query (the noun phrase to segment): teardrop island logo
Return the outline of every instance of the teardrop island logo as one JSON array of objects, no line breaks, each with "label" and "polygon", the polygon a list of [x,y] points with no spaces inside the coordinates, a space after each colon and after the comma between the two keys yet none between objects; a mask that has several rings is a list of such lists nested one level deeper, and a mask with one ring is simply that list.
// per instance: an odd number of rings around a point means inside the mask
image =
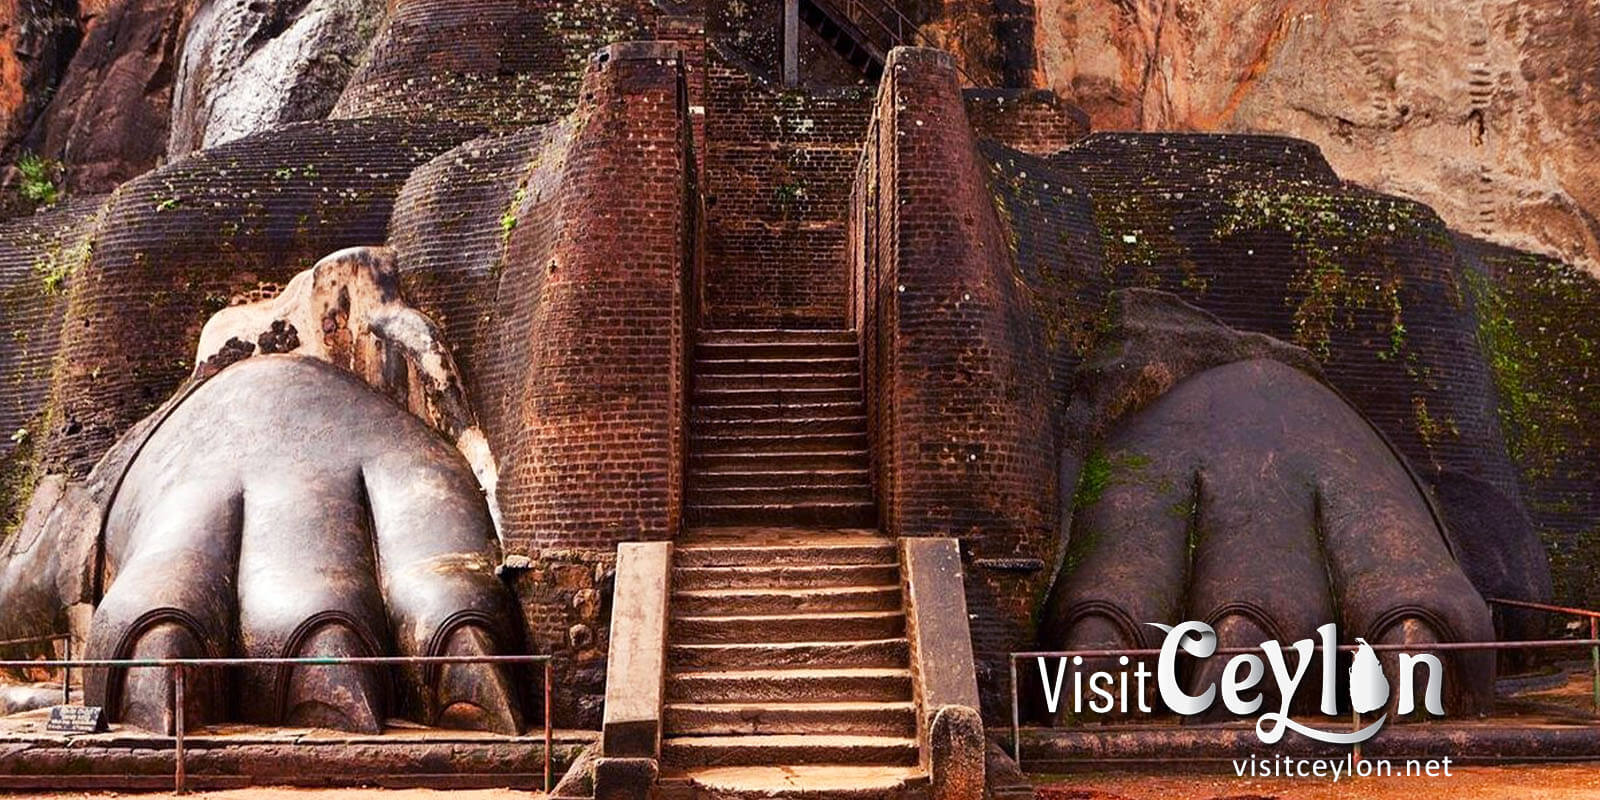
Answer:
[{"label": "teardrop island logo", "polygon": [[[1204,622],[1188,621],[1176,626],[1148,623],[1166,633],[1154,674],[1143,661],[1131,665],[1127,655],[1118,658],[1122,670],[1084,672],[1082,656],[1071,658],[1073,713],[1109,714],[1155,713],[1147,700],[1147,679],[1154,676],[1160,702],[1174,713],[1189,716],[1206,713],[1220,698],[1228,711],[1243,718],[1258,713],[1265,702],[1264,682],[1269,671],[1280,702],[1279,709],[1258,715],[1255,732],[1263,744],[1277,744],[1289,729],[1316,741],[1335,744],[1358,744],[1374,737],[1388,721],[1387,713],[1359,730],[1339,732],[1322,730],[1292,719],[1289,714],[1315,660],[1320,663],[1321,679],[1320,713],[1334,718],[1341,715],[1337,691],[1342,684],[1348,691],[1347,708],[1363,715],[1385,707],[1390,700],[1390,683],[1375,650],[1363,639],[1355,639],[1358,645],[1345,682],[1339,681],[1338,632],[1333,622],[1317,628],[1317,639],[1307,638],[1285,647],[1274,639],[1260,644],[1261,655],[1250,653],[1229,656],[1218,681],[1207,686],[1185,688],[1180,681],[1180,653],[1200,661],[1214,656],[1218,648],[1215,630]],[[1401,716],[1413,713],[1419,668],[1425,668],[1426,678],[1423,705],[1429,715],[1445,716],[1442,702],[1444,666],[1436,655],[1400,653],[1397,661],[1400,696],[1394,711]],[[1069,659],[1056,657],[1052,676],[1048,657],[1037,658],[1048,713],[1054,715],[1060,707]]]}]

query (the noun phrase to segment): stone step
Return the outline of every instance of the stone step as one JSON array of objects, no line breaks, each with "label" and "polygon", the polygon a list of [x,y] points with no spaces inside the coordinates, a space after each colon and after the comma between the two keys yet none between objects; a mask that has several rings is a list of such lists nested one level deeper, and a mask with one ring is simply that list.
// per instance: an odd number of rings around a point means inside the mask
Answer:
[{"label": "stone step", "polygon": [[828,765],[792,765],[749,767],[706,767],[664,773],[659,784],[659,800],[921,800],[927,796],[927,777],[915,767]]},{"label": "stone step", "polygon": [[823,450],[771,452],[691,452],[690,471],[782,471],[864,469],[868,466],[868,452],[864,449],[827,449]]},{"label": "stone step", "polygon": [[910,702],[837,702],[833,703],[761,703],[667,704],[664,710],[664,728],[669,736],[712,736],[773,734],[850,735],[884,736],[910,738],[916,735],[915,704]]},{"label": "stone step", "polygon": [[745,437],[784,436],[818,434],[859,434],[864,440],[867,430],[866,416],[801,417],[795,416],[759,420],[739,419],[707,419],[696,413],[690,424],[691,435],[697,439],[704,437]]},{"label": "stone step", "polygon": [[810,355],[786,357],[707,358],[698,354],[692,365],[696,376],[721,375],[824,375],[859,374],[860,361],[854,353],[844,357]]},{"label": "stone step", "polygon": [[663,767],[678,768],[709,766],[754,766],[815,764],[912,766],[918,762],[918,748],[914,738],[874,736],[811,736],[800,734],[774,734],[776,735],[673,737],[662,740]]},{"label": "stone step", "polygon": [[716,504],[686,505],[686,520],[692,524],[723,525],[775,523],[837,528],[876,525],[878,521],[876,504],[869,500],[843,503],[820,503]]},{"label": "stone step", "polygon": [[669,646],[667,656],[669,668],[675,672],[694,671],[717,671],[800,667],[824,669],[861,667],[870,668],[903,669],[909,665],[909,646],[905,637],[851,642],[776,642],[732,644],[674,644]]},{"label": "stone step", "polygon": [[853,337],[848,340],[832,341],[794,338],[771,341],[750,341],[732,340],[700,341],[695,346],[694,355],[696,359],[793,358],[835,357],[840,358],[859,358],[859,345]]},{"label": "stone step", "polygon": [[747,388],[709,387],[697,384],[693,391],[693,404],[696,409],[705,410],[727,406],[772,405],[800,405],[822,403],[860,403],[863,399],[862,388],[858,385],[846,387],[800,388],[772,387]]},{"label": "stone step", "polygon": [[673,570],[673,587],[679,590],[723,588],[768,588],[873,585],[897,581],[899,577],[899,564],[890,560],[877,563],[806,565],[781,565],[693,567],[679,566]]},{"label": "stone step", "polygon": [[700,391],[739,390],[787,390],[810,389],[855,389],[859,398],[861,383],[859,371],[817,374],[803,373],[717,374],[696,374],[694,381],[696,389]]},{"label": "stone step", "polygon": [[690,451],[698,455],[710,455],[722,453],[750,453],[765,454],[799,452],[816,452],[846,450],[865,451],[868,446],[868,437],[865,430],[842,432],[810,432],[767,435],[739,435],[732,433],[705,434],[698,430],[691,431]]},{"label": "stone step", "polygon": [[900,610],[870,611],[743,615],[676,615],[669,622],[669,638],[676,644],[824,641],[852,641],[895,638],[905,635],[905,616]]},{"label": "stone step", "polygon": [[739,420],[757,421],[778,420],[851,418],[856,417],[865,418],[865,405],[858,399],[840,402],[792,403],[718,404],[700,405],[693,409],[691,422],[729,422]]},{"label": "stone step", "polygon": [[708,671],[673,673],[667,679],[666,700],[670,703],[746,703],[846,701],[863,702],[904,702],[912,699],[910,669],[888,668],[799,668]]},{"label": "stone step", "polygon": [[681,544],[674,549],[674,565],[678,567],[742,566],[838,565],[898,563],[898,557],[895,540],[879,537],[852,537],[848,539],[825,539],[819,536],[816,543],[784,543],[767,545],[755,544],[693,543]]},{"label": "stone step", "polygon": [[745,615],[810,613],[840,611],[877,611],[900,610],[902,605],[901,590],[899,585],[885,585],[794,589],[715,589],[678,591],[671,596],[671,607],[674,613],[693,616],[708,615]]},{"label": "stone step", "polygon": [[858,333],[852,330],[805,329],[738,328],[702,329],[697,332],[697,344],[799,342],[827,343],[858,342]]},{"label": "stone step", "polygon": [[852,486],[729,487],[715,488],[692,486],[689,492],[687,504],[692,507],[761,505],[807,505],[870,504],[872,498],[869,485],[863,483]]},{"label": "stone step", "polygon": [[766,488],[779,490],[796,487],[827,487],[846,488],[871,485],[867,468],[851,469],[807,470],[696,470],[690,472],[688,483],[692,490],[707,490],[723,488],[753,489]]}]

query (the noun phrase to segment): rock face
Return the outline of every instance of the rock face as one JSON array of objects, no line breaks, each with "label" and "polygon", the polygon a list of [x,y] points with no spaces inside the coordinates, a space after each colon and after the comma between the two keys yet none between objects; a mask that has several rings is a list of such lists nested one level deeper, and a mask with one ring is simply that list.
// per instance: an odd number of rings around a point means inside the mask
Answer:
[{"label": "rock face", "polygon": [[1600,272],[1600,173],[1595,166],[1600,135],[1600,3],[1494,0],[1451,3],[1285,0],[1242,2],[1236,0],[1040,0],[1033,29],[1036,82],[1075,100],[1091,114],[1096,129],[1280,132],[1316,142],[1342,177],[1372,188],[1427,202],[1453,227],[1513,247],[1546,253]]},{"label": "rock face", "polygon": [[64,0],[8,0],[0,5],[0,147],[6,147],[28,129],[50,98],[50,92],[77,47],[81,34],[76,16]]},{"label": "rock face", "polygon": [[331,110],[382,19],[384,7],[382,0],[277,0],[211,0],[200,7],[186,28],[174,92],[169,153],[173,157],[228,141],[284,123],[320,119]]},{"label": "rock face", "polygon": [[83,3],[79,10],[85,20],[83,41],[61,78],[50,103],[25,139],[25,147],[68,165],[67,186],[77,192],[104,192],[156,165],[164,154],[175,56],[184,4],[178,0],[112,0],[108,2]]}]

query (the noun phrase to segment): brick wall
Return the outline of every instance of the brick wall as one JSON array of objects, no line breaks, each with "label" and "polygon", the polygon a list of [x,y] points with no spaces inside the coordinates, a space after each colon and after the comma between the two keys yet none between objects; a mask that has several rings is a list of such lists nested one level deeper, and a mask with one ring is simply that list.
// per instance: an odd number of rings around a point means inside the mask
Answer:
[{"label": "brick wall", "polygon": [[[958,536],[971,561],[988,566],[968,572],[969,601],[978,617],[973,629],[982,685],[998,688],[1006,651],[1033,641],[1034,599],[1041,595],[1057,539],[1057,437],[1050,348],[1010,264],[1005,230],[996,214],[951,59],[939,51],[902,49],[892,55],[877,96],[875,116],[854,194],[852,278],[863,288],[857,310],[865,351],[876,485],[886,532],[896,536]],[[988,691],[985,700],[991,713],[999,713],[999,693]]]},{"label": "brick wall", "polygon": [[704,281],[707,324],[725,327],[789,326],[837,329],[845,323],[850,285],[845,273],[850,186],[871,106],[871,91],[861,88],[783,90],[734,63],[728,54],[712,49],[707,58],[705,145],[705,197],[708,233]]},{"label": "brick wall", "polygon": [[1049,90],[980,88],[964,90],[963,94],[967,115],[975,135],[982,139],[993,139],[1019,151],[1037,155],[1050,155],[1087,136],[1090,131],[1090,123],[1087,113]]},{"label": "brick wall", "polygon": [[109,197],[85,248],[65,267],[68,302],[58,361],[51,379],[50,425],[43,448],[46,466],[82,476],[121,433],[164,401],[190,371],[200,328],[211,313],[264,283],[281,283],[335,249],[382,243],[394,196],[413,168],[470,136],[473,130],[454,124],[398,126],[391,122],[346,120],[293,125],[188,156],[121,186]]},{"label": "brick wall", "polygon": [[681,509],[686,333],[693,325],[688,280],[694,215],[688,115],[679,50],[665,43],[613,45],[593,57],[576,112],[560,123],[463,145],[417,171],[397,202],[390,241],[400,254],[407,297],[442,323],[499,462],[499,493],[508,553],[528,556],[533,566],[516,581],[534,651],[557,654],[559,724],[597,727],[603,688],[612,565],[617,542],[673,536]]},{"label": "brick wall", "polygon": [[613,42],[650,38],[659,10],[650,0],[395,0],[363,63],[353,75],[331,116],[335,118],[384,117],[457,120],[507,130],[557,119],[573,109],[589,54]]},{"label": "brick wall", "polygon": [[20,518],[34,480],[32,452],[46,430],[45,411],[52,365],[59,346],[62,319],[66,304],[66,267],[83,248],[94,215],[104,197],[76,198],[50,210],[0,225],[0,535]]}]

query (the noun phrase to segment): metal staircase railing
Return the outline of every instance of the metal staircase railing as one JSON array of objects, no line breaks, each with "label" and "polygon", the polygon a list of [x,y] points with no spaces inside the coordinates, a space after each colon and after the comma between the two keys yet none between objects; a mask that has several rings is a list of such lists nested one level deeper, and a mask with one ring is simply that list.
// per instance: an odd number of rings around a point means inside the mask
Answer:
[{"label": "metal staircase railing", "polygon": [[[872,56],[881,62],[895,46],[921,46],[942,49],[939,45],[921,31],[920,26],[889,0],[805,0],[837,21],[845,22],[868,40],[860,43],[864,49],[876,51]],[[982,85],[958,63],[957,71],[970,86]]]}]

